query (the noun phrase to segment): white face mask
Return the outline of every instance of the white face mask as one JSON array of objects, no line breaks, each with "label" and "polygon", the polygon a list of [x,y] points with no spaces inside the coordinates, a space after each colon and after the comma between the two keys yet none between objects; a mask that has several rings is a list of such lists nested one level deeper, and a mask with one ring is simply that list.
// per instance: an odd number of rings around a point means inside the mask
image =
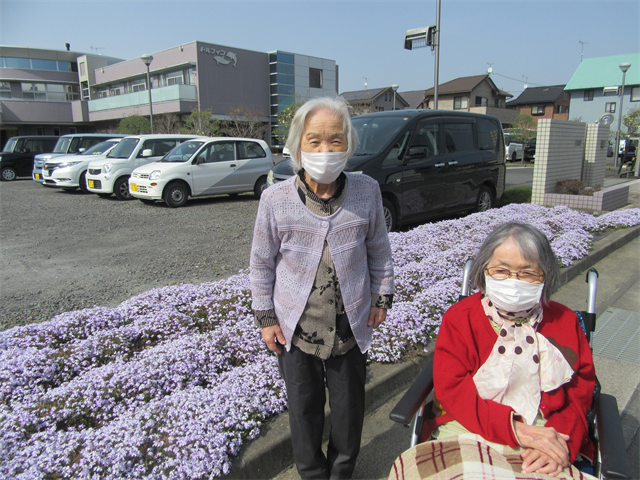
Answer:
[{"label": "white face mask", "polygon": [[544,283],[538,284],[531,283],[516,279],[510,279],[498,280],[485,274],[485,292],[496,307],[507,312],[518,312],[530,309],[539,303],[544,286]]},{"label": "white face mask", "polygon": [[333,183],[344,169],[348,159],[347,152],[320,152],[314,153],[301,151],[301,164],[307,174],[315,181],[321,184],[329,184]]}]

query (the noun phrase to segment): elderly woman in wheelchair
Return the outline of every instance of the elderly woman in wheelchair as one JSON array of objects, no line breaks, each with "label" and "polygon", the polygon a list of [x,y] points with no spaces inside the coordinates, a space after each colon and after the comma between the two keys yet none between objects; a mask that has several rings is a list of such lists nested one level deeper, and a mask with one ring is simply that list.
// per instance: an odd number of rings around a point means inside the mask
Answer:
[{"label": "elderly woman in wheelchair", "polygon": [[435,429],[429,440],[402,454],[392,468],[390,478],[548,478],[586,478],[571,465],[581,456],[593,459],[595,447],[589,437],[586,416],[591,405],[596,379],[590,346],[576,319],[575,312],[549,299],[559,283],[559,271],[556,259],[547,239],[540,231],[529,225],[510,223],[496,228],[484,242],[477,255],[470,274],[471,286],[481,290],[452,306],[443,317],[435,348],[433,368]]}]

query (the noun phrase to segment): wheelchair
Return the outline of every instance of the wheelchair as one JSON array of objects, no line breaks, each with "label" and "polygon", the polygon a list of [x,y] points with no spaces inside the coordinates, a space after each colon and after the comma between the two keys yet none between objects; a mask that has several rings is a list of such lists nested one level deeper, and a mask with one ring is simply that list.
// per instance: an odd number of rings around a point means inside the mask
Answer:
[{"label": "wheelchair", "polygon": [[[601,392],[599,383],[596,378],[596,385],[591,409],[588,414],[589,433],[596,445],[596,456],[593,463],[593,477],[607,479],[630,479],[631,475],[625,450],[623,434],[616,398]],[[431,361],[419,375],[391,412],[389,416],[391,420],[411,428],[411,448],[422,442],[427,441],[432,433],[437,427],[429,400],[433,389],[433,362]],[[592,338],[596,323],[596,300],[598,273],[592,267],[585,276],[588,286],[586,311],[576,312],[577,319],[592,348]],[[462,300],[469,295],[469,276],[473,260],[468,260],[464,267],[461,291],[458,300]],[[579,470],[582,465],[575,465]]]}]

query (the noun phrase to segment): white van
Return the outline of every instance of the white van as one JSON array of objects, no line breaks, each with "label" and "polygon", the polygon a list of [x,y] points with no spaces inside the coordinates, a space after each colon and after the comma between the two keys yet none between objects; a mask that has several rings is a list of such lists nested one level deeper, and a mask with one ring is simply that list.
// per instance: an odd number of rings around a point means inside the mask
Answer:
[{"label": "white van", "polygon": [[167,205],[174,208],[183,206],[189,197],[222,194],[237,194],[251,191],[258,198],[266,187],[267,176],[270,170],[275,164],[270,150],[265,141],[247,138],[215,137],[217,138],[195,139],[185,142],[167,154],[159,162],[147,164],[134,170],[129,180],[129,190],[133,196],[144,201],[164,200]]},{"label": "white van", "polygon": [[505,132],[504,134],[505,146],[505,160],[514,162],[522,159],[523,151],[523,144],[515,141],[513,136],[509,133]]},{"label": "white van", "polygon": [[86,177],[88,191],[107,197],[114,193],[119,200],[128,200],[133,198],[129,190],[128,180],[134,169],[143,165],[157,161],[176,146],[187,140],[195,138],[209,139],[209,137],[181,134],[156,134],[152,135],[145,135],[129,136],[125,138],[102,160],[89,163]]},{"label": "white van", "polygon": [[84,193],[88,193],[86,181],[86,176],[88,165],[93,161],[97,161],[102,159],[120,142],[121,138],[114,138],[97,144],[91,147],[80,154],[66,155],[54,157],[45,162],[42,171],[43,185],[61,188],[68,191],[72,191],[78,188]]}]

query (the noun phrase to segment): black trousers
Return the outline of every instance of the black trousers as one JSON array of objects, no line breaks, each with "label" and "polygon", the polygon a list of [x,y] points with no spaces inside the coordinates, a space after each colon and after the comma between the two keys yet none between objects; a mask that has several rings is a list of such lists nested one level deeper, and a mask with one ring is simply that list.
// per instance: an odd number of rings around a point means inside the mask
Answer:
[{"label": "black trousers", "polygon": [[[287,388],[290,425],[295,463],[302,479],[347,479],[351,478],[359,451],[364,417],[364,402],[367,353],[361,353],[357,345],[344,355],[332,357],[324,361],[312,355],[306,354],[293,345],[289,352],[285,351],[279,357],[279,365]],[[329,402],[331,413],[331,428],[327,456],[322,452],[322,440],[324,423],[325,389],[325,380],[329,393]]]}]

